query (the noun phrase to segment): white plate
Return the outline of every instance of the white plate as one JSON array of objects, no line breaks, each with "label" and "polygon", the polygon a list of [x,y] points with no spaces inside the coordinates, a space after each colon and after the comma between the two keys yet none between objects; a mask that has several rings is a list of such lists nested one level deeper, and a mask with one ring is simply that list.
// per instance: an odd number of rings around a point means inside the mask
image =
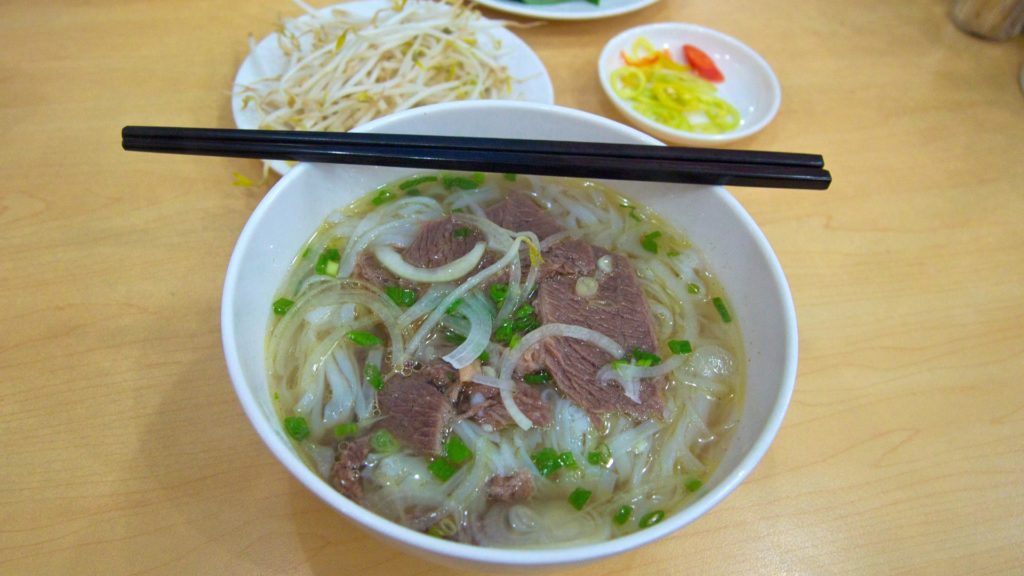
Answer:
[{"label": "white plate", "polygon": [[659,0],[600,0],[598,6],[586,0],[571,0],[557,4],[541,5],[533,5],[514,0],[475,0],[479,4],[497,10],[522,16],[553,20],[584,20],[606,18],[632,12],[653,4]]},{"label": "white plate", "polygon": [[[511,94],[507,99],[549,104],[554,104],[554,91],[548,72],[539,58],[525,42],[504,28],[496,26],[483,34],[500,42],[503,50],[498,62],[506,67],[514,80]],[[271,34],[259,42],[255,50],[256,60],[250,54],[238,69],[233,86],[248,84],[281,73],[286,63],[285,56],[278,47],[276,34]],[[260,119],[258,112],[251,108],[243,108],[243,96],[236,90],[232,90],[232,110],[236,127],[243,129],[258,129]],[[320,11],[328,11],[335,8],[342,8],[358,17],[369,17],[379,10],[391,8],[391,0],[363,0],[323,7]],[[271,169],[283,175],[289,170],[288,162],[275,160],[270,162]]]},{"label": "white plate", "polygon": [[[598,70],[602,87],[615,106],[635,126],[665,141],[677,144],[704,146],[716,146],[736,141],[758,132],[773,120],[781,104],[781,89],[777,78],[769,64],[755,51],[737,39],[717,31],[694,24],[680,23],[656,23],[636,27],[622,32],[607,43],[599,58]],[[721,134],[704,134],[677,130],[651,120],[634,111],[629,103],[618,97],[612,89],[609,77],[612,71],[624,65],[619,53],[630,50],[638,37],[645,37],[657,49],[667,49],[674,59],[682,61],[682,45],[691,43],[708,54],[724,75],[724,82],[717,85],[719,96],[734,106],[741,116],[737,129]]]}]

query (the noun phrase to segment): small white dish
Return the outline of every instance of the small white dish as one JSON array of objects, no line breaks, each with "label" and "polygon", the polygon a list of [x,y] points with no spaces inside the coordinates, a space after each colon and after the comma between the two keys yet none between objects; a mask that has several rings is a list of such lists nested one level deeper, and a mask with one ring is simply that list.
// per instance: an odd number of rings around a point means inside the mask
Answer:
[{"label": "small white dish", "polygon": [[518,0],[477,0],[478,4],[497,10],[516,15],[551,20],[590,20],[611,17],[639,10],[654,3],[659,0],[601,0],[599,4],[595,4],[587,0],[574,0],[553,4],[527,4]]},{"label": "small white dish", "polygon": [[[684,23],[657,23],[633,28],[620,33],[606,44],[600,56],[598,68],[602,88],[621,113],[635,126],[667,142],[678,144],[704,146],[724,145],[749,136],[761,130],[773,120],[781,104],[781,90],[777,77],[767,62],[751,48],[734,38],[717,31],[697,25]],[[631,52],[634,42],[641,37],[647,38],[656,49],[667,49],[675,61],[683,62],[682,48],[684,44],[693,44],[710,56],[724,76],[724,81],[716,85],[719,96],[734,106],[740,114],[739,126],[734,130],[720,134],[706,134],[678,130],[644,117],[613,91],[610,80],[611,71],[625,65],[620,54]]]},{"label": "small white dish", "polygon": [[[501,44],[501,55],[498,59],[498,63],[507,67],[510,76],[516,80],[507,99],[550,104],[554,104],[554,90],[547,70],[535,52],[521,39],[495,22],[486,33]],[[232,93],[232,112],[236,127],[243,129],[258,129],[260,122],[260,115],[254,108],[245,106],[243,95],[237,87],[280,74],[286,66],[286,57],[279,47],[276,33],[267,36],[258,43],[253,53],[244,60],[235,77]],[[357,17],[370,17],[379,10],[391,8],[391,0],[361,0],[323,7],[319,12],[327,12],[336,8],[342,8]],[[274,160],[269,162],[271,168],[276,172],[283,175],[290,169],[290,163],[282,160]],[[484,22],[492,22],[485,18]]]}]

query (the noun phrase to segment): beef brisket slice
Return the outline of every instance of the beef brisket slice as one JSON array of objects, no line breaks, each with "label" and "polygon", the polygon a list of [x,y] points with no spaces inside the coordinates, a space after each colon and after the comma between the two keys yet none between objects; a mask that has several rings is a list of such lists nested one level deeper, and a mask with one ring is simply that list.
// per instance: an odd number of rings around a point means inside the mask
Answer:
[{"label": "beef brisket slice", "polygon": [[[515,424],[500,397],[500,391],[493,387],[476,384],[469,384],[463,387],[458,403],[460,416],[473,420],[482,425],[489,426],[495,431]],[[551,407],[544,403],[538,390],[528,385],[518,385],[512,395],[516,405],[536,427],[544,427],[550,423],[552,416]]]},{"label": "beef brisket slice", "polygon": [[495,475],[489,479],[487,487],[488,500],[511,503],[522,502],[530,499],[536,490],[532,475],[529,470],[521,469],[509,475],[503,476]]},{"label": "beef brisket slice", "polygon": [[370,451],[370,447],[368,437],[363,437],[358,439],[342,443],[338,446],[334,463],[330,473],[329,482],[337,491],[351,500],[358,502],[362,499],[363,491],[360,477],[362,468]]},{"label": "beef brisket slice", "polygon": [[442,451],[443,438],[454,416],[454,410],[448,399],[433,382],[438,379],[432,370],[419,370],[406,375],[397,373],[389,378],[377,396],[379,406],[384,419],[382,423],[398,440],[402,446],[418,454],[439,455]]},{"label": "beef brisket slice", "polygon": [[421,226],[415,238],[403,253],[404,260],[411,265],[422,268],[435,268],[449,263],[463,256],[472,250],[477,243],[485,240],[483,234],[474,227],[458,222],[449,217],[436,220],[428,221]]},{"label": "beef brisket slice", "polygon": [[[633,268],[627,259],[579,240],[566,240],[553,245],[545,257],[538,294],[535,304],[542,322],[581,325],[611,337],[628,352],[639,349],[649,352],[658,352],[651,312]],[[558,337],[548,339],[541,344],[541,360],[553,377],[558,387],[566,396],[596,419],[602,414],[620,412],[643,418],[661,415],[663,402],[657,382],[642,381],[639,404],[630,400],[617,383],[603,384],[597,381],[598,369],[615,359],[601,349],[580,340]],[[599,289],[593,297],[581,297],[575,292],[578,277],[596,275]],[[597,273],[596,261],[607,254],[612,260],[612,272]]]},{"label": "beef brisket slice", "polygon": [[504,228],[515,232],[528,231],[534,232],[541,240],[553,234],[564,231],[564,227],[554,220],[546,210],[537,205],[533,199],[525,194],[511,191],[505,199],[487,208],[485,212],[489,219]]}]

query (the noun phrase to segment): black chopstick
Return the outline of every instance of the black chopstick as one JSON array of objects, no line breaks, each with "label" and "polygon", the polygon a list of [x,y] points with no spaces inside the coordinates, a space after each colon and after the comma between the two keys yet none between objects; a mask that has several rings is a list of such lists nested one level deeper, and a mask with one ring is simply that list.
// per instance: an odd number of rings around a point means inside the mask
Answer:
[{"label": "black chopstick", "polygon": [[185,154],[438,169],[517,173],[626,180],[785,188],[826,189],[831,182],[831,175],[822,168],[824,162],[819,155],[769,152],[541,140],[354,133],[335,133],[128,126],[121,131],[124,150]]}]

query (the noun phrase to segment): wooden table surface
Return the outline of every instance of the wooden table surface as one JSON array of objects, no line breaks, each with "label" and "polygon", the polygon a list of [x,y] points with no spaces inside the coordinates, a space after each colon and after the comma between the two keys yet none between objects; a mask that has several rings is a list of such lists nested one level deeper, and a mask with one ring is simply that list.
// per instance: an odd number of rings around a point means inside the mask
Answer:
[{"label": "wooden table surface", "polygon": [[[763,54],[780,77],[784,100],[776,121],[741,147],[823,153],[836,181],[828,192],[737,189],[732,191],[763,228],[787,272],[799,316],[801,355],[797,388],[780,434],[753,476],[708,515],[672,537],[630,554],[571,571],[580,574],[992,574],[1024,571],[1024,99],[1016,79],[1024,56],[1024,38],[993,44],[966,36],[949,24],[945,0],[664,0],[639,12],[605,20],[557,23],[517,30],[551,71],[557,102],[623,121],[599,89],[595,62],[604,42],[621,30],[651,21],[692,21],[735,35]],[[286,0],[151,0],[146,2],[9,0],[0,4],[0,508],[0,574],[453,574],[375,540],[311,495],[279,465],[252,430],[234,395],[221,352],[219,311],[222,282],[233,242],[268,186],[234,187],[232,172],[259,178],[257,161],[125,153],[120,149],[119,128],[130,123],[230,127],[229,89],[251,33],[261,38],[279,15],[298,13]]]}]

